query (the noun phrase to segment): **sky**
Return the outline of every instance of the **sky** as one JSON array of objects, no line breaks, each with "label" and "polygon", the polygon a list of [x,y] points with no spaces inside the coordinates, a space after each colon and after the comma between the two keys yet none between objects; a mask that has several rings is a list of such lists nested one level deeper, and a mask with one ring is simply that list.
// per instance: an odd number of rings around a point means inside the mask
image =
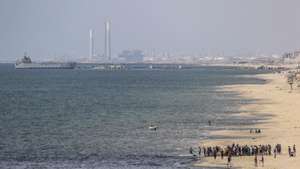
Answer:
[{"label": "sky", "polygon": [[13,61],[23,56],[25,51],[34,58],[45,59],[56,57],[78,58],[89,56],[89,29],[95,29],[95,49],[97,54],[104,54],[104,24],[106,20],[111,20],[112,46],[112,55],[115,56],[123,50],[130,49],[153,50],[160,52],[191,54],[199,54],[222,53],[227,56],[236,55],[261,53],[266,54],[281,54],[287,51],[300,49],[300,0],[295,0],[0,0],[0,61],[6,60]]}]

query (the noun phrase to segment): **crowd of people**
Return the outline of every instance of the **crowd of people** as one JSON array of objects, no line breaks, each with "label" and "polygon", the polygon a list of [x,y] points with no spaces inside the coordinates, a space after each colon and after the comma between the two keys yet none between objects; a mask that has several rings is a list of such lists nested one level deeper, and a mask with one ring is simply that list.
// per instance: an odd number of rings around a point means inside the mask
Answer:
[{"label": "crowd of people", "polygon": [[[204,147],[199,146],[198,148],[198,152],[197,153],[199,157],[204,156],[204,157],[208,157],[212,156],[214,157],[221,156],[221,157],[230,155],[233,156],[239,156],[268,155],[272,155],[272,153],[280,154],[281,152],[281,144],[277,144],[272,150],[272,146],[270,144],[266,145],[247,145],[231,144],[233,145],[229,145],[224,148],[223,148],[219,146],[214,146]],[[190,153],[194,155],[195,151],[193,148],[190,148]]]},{"label": "crowd of people", "polygon": [[[189,151],[194,157],[198,156],[199,158],[204,157],[212,157],[215,159],[219,156],[223,159],[225,155],[227,158],[227,164],[231,166],[231,160],[233,156],[254,156],[254,160],[255,166],[257,166],[259,161],[261,162],[262,166],[264,165],[264,156],[271,156],[273,155],[275,159],[277,155],[282,153],[282,148],[281,144],[276,144],[273,148],[270,144],[262,145],[245,145],[234,144],[223,147],[219,146],[211,146],[207,147],[203,146],[204,147],[198,146],[198,150],[191,147]],[[288,152],[290,157],[292,157],[296,156],[296,145],[292,145],[294,147],[288,146]],[[261,156],[260,160],[258,158],[258,156]]]}]

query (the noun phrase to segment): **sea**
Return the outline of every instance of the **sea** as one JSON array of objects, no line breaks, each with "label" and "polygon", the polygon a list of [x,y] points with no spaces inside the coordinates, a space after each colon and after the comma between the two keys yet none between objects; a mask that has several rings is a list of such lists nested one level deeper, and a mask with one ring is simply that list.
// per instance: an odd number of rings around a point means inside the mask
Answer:
[{"label": "sea", "polygon": [[[262,84],[266,81],[250,76],[265,72],[252,69],[240,69],[228,67],[200,67],[185,69],[136,69],[103,71],[87,69],[61,70],[16,70],[12,64],[0,64],[0,168],[9,169],[46,169],[50,168],[61,169],[156,169],[193,168],[195,161],[189,154],[189,147],[197,147],[200,141],[204,139],[219,139],[209,133],[214,130],[227,129],[233,126],[248,126],[257,122],[258,118],[248,118],[236,116],[241,105],[251,103],[255,100],[240,97],[238,93],[220,90],[224,85],[245,84]],[[158,127],[156,131],[149,130],[150,124]],[[212,125],[208,126],[208,121],[212,121]]]}]

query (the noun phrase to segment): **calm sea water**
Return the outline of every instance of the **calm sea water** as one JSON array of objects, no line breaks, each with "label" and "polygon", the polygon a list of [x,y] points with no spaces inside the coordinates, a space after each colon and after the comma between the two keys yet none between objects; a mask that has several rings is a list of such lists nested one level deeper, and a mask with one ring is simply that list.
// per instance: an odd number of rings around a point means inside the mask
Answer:
[{"label": "calm sea water", "polygon": [[[190,146],[196,146],[200,140],[211,136],[207,134],[209,130],[217,130],[235,124],[249,124],[256,119],[242,119],[232,115],[236,113],[239,105],[252,100],[241,100],[236,93],[221,92],[217,89],[223,85],[249,83],[265,83],[259,79],[240,77],[240,75],[247,75],[259,73],[253,70],[238,70],[219,67],[207,67],[185,70],[135,70],[102,72],[93,70],[15,70],[12,65],[0,65],[0,164],[2,168],[155,168],[188,168],[192,163],[190,158],[185,156]],[[148,128],[151,123],[160,127],[157,131],[150,131]],[[212,127],[207,126],[207,120],[215,121]]]}]

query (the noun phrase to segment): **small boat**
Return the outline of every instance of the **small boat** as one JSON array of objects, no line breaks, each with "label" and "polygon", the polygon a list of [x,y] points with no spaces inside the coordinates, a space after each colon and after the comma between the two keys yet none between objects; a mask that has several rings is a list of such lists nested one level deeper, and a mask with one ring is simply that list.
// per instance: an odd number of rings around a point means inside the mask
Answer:
[{"label": "small boat", "polygon": [[149,127],[149,131],[150,130],[156,131],[158,128],[158,126],[152,125],[150,125]]}]

